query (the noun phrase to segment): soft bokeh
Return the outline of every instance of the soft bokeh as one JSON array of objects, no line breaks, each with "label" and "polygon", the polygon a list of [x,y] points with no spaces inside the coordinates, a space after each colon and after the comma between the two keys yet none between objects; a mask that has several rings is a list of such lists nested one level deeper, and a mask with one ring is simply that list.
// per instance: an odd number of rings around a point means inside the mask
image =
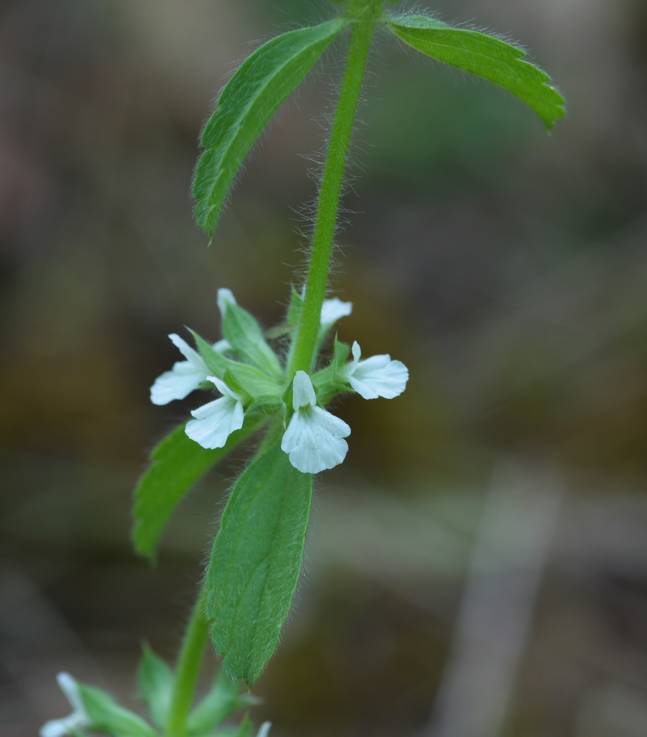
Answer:
[{"label": "soft bokeh", "polygon": [[[647,89],[647,6],[643,0],[443,0],[435,7],[446,20],[465,20],[522,40],[557,79],[569,99],[569,117],[548,137],[533,116],[507,95],[407,51],[382,32],[376,42],[345,202],[351,222],[339,235],[333,292],[355,303],[354,314],[339,325],[342,339],[361,338],[365,353],[388,351],[408,364],[413,374],[408,393],[396,402],[346,400],[335,408],[353,427],[348,463],[319,479],[303,582],[280,651],[256,689],[266,702],[256,716],[273,720],[275,737],[642,737],[647,731]],[[129,542],[131,490],[151,447],[195,402],[155,408],[148,403],[148,385],[176,356],[165,335],[186,325],[218,338],[216,288],[227,286],[269,326],[281,318],[291,283],[301,277],[311,205],[344,51],[339,44],[279,115],[249,160],[212,247],[192,223],[189,186],[199,128],[214,95],[239,61],[264,38],[331,12],[325,1],[5,0],[0,10],[1,436],[0,731],[4,737],[25,737],[66,708],[53,678],[60,669],[110,689],[133,706],[134,670],[143,639],[172,660],[223,500],[243,458],[233,458],[188,498],[168,531],[156,569],[133,556]]]}]

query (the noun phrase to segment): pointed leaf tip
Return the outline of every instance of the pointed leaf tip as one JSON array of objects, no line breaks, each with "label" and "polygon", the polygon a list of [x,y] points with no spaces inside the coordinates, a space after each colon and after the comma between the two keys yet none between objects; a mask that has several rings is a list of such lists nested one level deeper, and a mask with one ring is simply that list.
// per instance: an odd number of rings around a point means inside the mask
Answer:
[{"label": "pointed leaf tip", "polygon": [[564,97],[552,83],[550,76],[540,67],[530,62],[524,49],[499,37],[479,31],[451,26],[430,16],[420,15],[399,15],[389,17],[387,21],[390,30],[407,45],[436,60],[484,78],[511,93],[524,102],[538,115],[549,131],[566,115],[566,103]]},{"label": "pointed leaf tip", "polygon": [[325,49],[346,24],[344,19],[335,19],[316,26],[298,29],[278,36],[257,49],[239,68],[221,92],[214,111],[205,124],[200,140],[203,151],[197,163],[193,179],[194,213],[197,224],[212,237],[219,221],[222,209],[235,177],[249,151],[281,103],[295,90],[318,60]]}]

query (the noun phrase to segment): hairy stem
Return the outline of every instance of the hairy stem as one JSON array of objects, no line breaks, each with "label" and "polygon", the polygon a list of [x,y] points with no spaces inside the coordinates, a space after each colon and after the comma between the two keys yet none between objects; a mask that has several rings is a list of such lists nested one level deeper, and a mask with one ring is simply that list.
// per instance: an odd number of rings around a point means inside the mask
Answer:
[{"label": "hairy stem", "polygon": [[204,615],[206,588],[202,587],[186,629],[177,664],[166,733],[167,737],[184,737],[186,730],[186,723],[194,700],[196,686],[208,639],[208,622]]},{"label": "hairy stem", "polygon": [[[338,212],[347,157],[374,27],[376,14],[372,5],[370,10],[360,14],[354,21],[344,76],[330,137],[319,194],[302,312],[291,356],[289,372],[292,376],[297,370],[310,371],[314,358],[320,326],[320,315],[327,288],[333,242],[337,225]],[[376,2],[375,8],[382,5]]]},{"label": "hairy stem", "polygon": [[[302,313],[291,355],[289,370],[292,375],[298,370],[310,371],[314,359],[319,331],[321,310],[327,287],[333,241],[336,229],[339,205],[346,162],[375,23],[381,9],[382,0],[349,0],[347,12],[353,23],[353,28],[345,71],[329,143],[319,195]],[[206,589],[202,587],[186,630],[178,659],[166,733],[166,737],[185,737],[187,719],[194,700],[196,686],[208,639],[208,623],[204,615]]]}]

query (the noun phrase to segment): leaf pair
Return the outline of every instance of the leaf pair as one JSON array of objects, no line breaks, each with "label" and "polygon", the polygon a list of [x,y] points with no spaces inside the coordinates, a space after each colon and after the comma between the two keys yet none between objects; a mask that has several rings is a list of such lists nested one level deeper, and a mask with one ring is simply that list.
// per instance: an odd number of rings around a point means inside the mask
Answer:
[{"label": "leaf pair", "polygon": [[[196,223],[213,236],[230,189],[245,157],[279,106],[299,85],[337,35],[350,23],[346,19],[338,18],[316,26],[303,28],[278,36],[257,49],[239,68],[221,92],[214,111],[204,126],[200,141],[203,151],[197,163],[193,181]],[[539,67],[530,63],[524,50],[495,36],[465,28],[453,27],[430,16],[418,15],[384,16],[382,21],[399,39],[416,50],[441,62],[480,76],[512,93],[532,108],[550,130],[565,114],[565,100],[550,83],[550,76]]]},{"label": "leaf pair", "polygon": [[[207,574],[208,599],[207,614],[212,624],[212,636],[216,650],[223,657],[225,669],[234,677],[251,683],[257,679],[275,649],[298,582],[309,518],[312,490],[312,476],[302,474],[292,467],[287,456],[276,444],[250,464],[235,484],[230,496],[214,543]],[[139,484],[136,493],[134,540],[137,550],[148,557],[153,557],[163,527],[184,493],[220,459],[254,430],[256,426],[245,427],[220,451],[206,451],[188,439],[181,425],[159,444],[153,453],[153,462]],[[157,696],[149,703],[157,719],[162,718],[168,696],[164,683],[169,676],[149,652],[145,656],[139,678],[148,697],[155,689]]]}]

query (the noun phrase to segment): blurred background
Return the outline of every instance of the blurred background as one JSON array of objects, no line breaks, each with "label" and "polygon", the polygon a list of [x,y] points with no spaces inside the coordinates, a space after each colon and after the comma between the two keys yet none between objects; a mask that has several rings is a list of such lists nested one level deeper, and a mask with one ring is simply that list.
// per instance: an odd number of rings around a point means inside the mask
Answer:
[{"label": "blurred background", "polygon": [[[557,80],[569,100],[569,116],[550,137],[516,99],[406,50],[383,32],[376,41],[345,205],[353,220],[340,234],[333,293],[356,304],[353,315],[340,324],[341,339],[361,338],[366,354],[389,351],[413,369],[408,393],[395,402],[364,402],[349,397],[335,410],[354,427],[348,463],[319,478],[303,582],[281,648],[255,690],[266,702],[254,716],[273,720],[275,737],[643,737],[647,732],[647,4],[642,0],[439,0],[433,7],[446,20],[466,21],[522,40]],[[268,326],[281,320],[291,284],[302,275],[309,211],[345,44],[338,44],[281,112],[249,159],[212,248],[192,223],[189,189],[198,132],[216,92],[239,62],[260,42],[295,25],[328,18],[330,5],[310,0],[155,0],[4,0],[0,9],[0,324],[2,328],[1,398],[0,731],[4,737],[25,737],[68,709],[53,679],[59,669],[114,691],[130,706],[142,640],[172,660],[226,492],[243,461],[234,457],[188,497],[167,532],[156,569],[135,557],[129,543],[131,491],[150,449],[196,402],[153,408],[147,388],[177,357],[166,335],[187,325],[217,339],[216,289],[227,285]]]}]

